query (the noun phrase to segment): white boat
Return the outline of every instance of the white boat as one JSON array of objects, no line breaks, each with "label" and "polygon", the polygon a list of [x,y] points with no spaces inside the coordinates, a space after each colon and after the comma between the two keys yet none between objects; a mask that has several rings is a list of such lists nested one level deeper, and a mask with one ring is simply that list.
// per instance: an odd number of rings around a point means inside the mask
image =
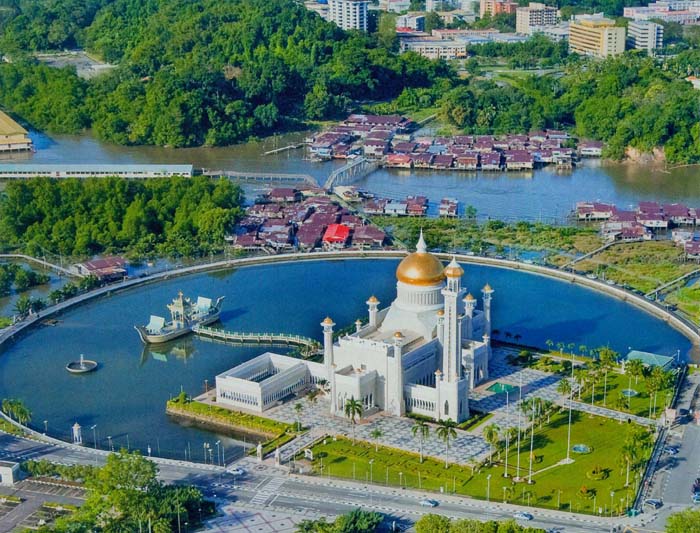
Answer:
[{"label": "white boat", "polygon": [[164,317],[151,315],[148,325],[142,326],[135,326],[143,343],[161,343],[169,341],[189,333],[195,325],[207,325],[219,320],[221,308],[224,297],[220,297],[214,302],[209,298],[198,296],[197,301],[193,302],[188,298],[183,297],[183,292],[179,292],[177,297],[167,306],[171,314],[171,320],[166,322]]}]

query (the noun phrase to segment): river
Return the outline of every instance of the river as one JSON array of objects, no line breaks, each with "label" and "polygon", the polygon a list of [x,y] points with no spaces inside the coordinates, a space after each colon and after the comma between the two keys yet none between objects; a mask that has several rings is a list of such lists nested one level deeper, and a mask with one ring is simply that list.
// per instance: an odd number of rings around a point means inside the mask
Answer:
[{"label": "river", "polygon": [[[360,187],[389,198],[402,198],[411,194],[425,194],[431,199],[430,213],[435,213],[442,197],[454,197],[464,204],[475,206],[481,218],[562,222],[577,201],[594,200],[614,203],[621,207],[628,208],[640,201],[683,202],[692,207],[700,207],[700,170],[696,167],[679,168],[671,172],[631,163],[624,164],[587,160],[576,169],[563,172],[548,167],[530,172],[502,172],[410,171],[398,169],[380,169],[357,183]],[[191,164],[199,168],[310,174],[322,184],[330,171],[341,165],[341,161],[319,163],[306,160],[302,149],[265,156],[264,151],[301,142],[309,132],[285,134],[229,147],[172,149],[156,147],[125,147],[98,141],[89,134],[48,136],[31,131],[37,152],[18,161],[32,163],[173,163]],[[259,191],[249,186],[245,189],[250,200]]]},{"label": "river", "polygon": [[[367,312],[365,301],[373,293],[387,306],[394,297],[396,260],[319,261],[260,266],[173,279],[96,300],[59,316],[59,325],[39,328],[6,347],[0,359],[0,398],[22,398],[33,413],[32,425],[43,432],[45,420],[50,434],[67,440],[71,426],[77,421],[82,426],[85,443],[93,445],[92,425],[100,447],[106,448],[110,439],[115,447],[150,448],[154,454],[185,459],[185,449],[192,450],[192,458],[200,461],[204,442],[223,441],[229,458],[240,451],[240,441],[173,422],[164,412],[166,400],[183,390],[193,395],[203,392],[205,379],[211,387],[216,375],[265,351],[262,347],[234,347],[193,337],[184,338],[162,349],[145,350],[132,326],[147,322],[150,314],[164,315],[166,305],[181,289],[187,296],[226,296],[221,320],[224,328],[241,331],[286,332],[321,338],[320,321],[329,314],[341,328]],[[623,353],[631,348],[687,357],[691,343],[663,322],[619,300],[582,287],[536,275],[492,267],[465,265],[464,283],[480,299],[479,289],[487,282],[494,286],[493,323],[502,332],[522,336],[521,343],[544,346],[546,340],[594,347],[606,344]],[[100,363],[97,372],[79,376],[69,374],[64,366],[81,354]]]}]

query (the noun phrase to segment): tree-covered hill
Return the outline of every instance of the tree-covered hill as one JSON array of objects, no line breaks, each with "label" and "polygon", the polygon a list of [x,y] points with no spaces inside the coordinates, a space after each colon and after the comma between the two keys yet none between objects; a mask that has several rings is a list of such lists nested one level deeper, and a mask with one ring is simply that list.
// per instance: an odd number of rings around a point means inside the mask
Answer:
[{"label": "tree-covered hill", "polygon": [[[86,83],[71,74],[47,71],[29,61],[0,68],[0,104],[14,111],[35,126],[56,131],[72,131],[91,125],[100,138],[122,144],[152,144],[172,146],[225,145],[294,125],[305,119],[331,118],[346,113],[350,100],[392,98],[406,87],[427,87],[437,78],[455,76],[445,62],[431,61],[411,53],[398,55],[377,38],[341,30],[292,0],[167,0],[106,0],[83,28],[75,29],[73,40],[84,43],[88,50],[120,66],[111,73]],[[64,44],[33,38],[41,24],[22,14],[5,24],[0,41],[0,51],[9,54],[46,47],[60,47]],[[77,100],[67,108],[67,116],[47,117],[22,105],[29,95],[40,108],[44,101],[53,101],[58,95],[40,89],[70,75],[74,76],[62,97]],[[25,79],[48,78],[37,90],[27,89]],[[56,0],[66,10],[72,9],[69,0]]]}]

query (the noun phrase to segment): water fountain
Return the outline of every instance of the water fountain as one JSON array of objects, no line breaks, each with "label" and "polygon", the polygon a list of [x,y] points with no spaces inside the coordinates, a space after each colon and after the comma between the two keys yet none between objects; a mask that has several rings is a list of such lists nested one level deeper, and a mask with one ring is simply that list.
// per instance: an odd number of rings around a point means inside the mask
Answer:
[{"label": "water fountain", "polygon": [[76,374],[80,374],[89,372],[93,371],[97,368],[98,364],[96,361],[89,360],[84,358],[82,353],[79,361],[72,361],[66,365],[66,370],[71,373]]}]

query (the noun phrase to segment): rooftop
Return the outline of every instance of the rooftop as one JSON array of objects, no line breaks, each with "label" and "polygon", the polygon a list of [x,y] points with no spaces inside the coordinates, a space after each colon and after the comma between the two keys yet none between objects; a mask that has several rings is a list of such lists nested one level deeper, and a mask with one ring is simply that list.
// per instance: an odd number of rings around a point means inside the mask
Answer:
[{"label": "rooftop", "polygon": [[0,111],[0,135],[27,134],[27,131],[9,116],[5,112]]}]

